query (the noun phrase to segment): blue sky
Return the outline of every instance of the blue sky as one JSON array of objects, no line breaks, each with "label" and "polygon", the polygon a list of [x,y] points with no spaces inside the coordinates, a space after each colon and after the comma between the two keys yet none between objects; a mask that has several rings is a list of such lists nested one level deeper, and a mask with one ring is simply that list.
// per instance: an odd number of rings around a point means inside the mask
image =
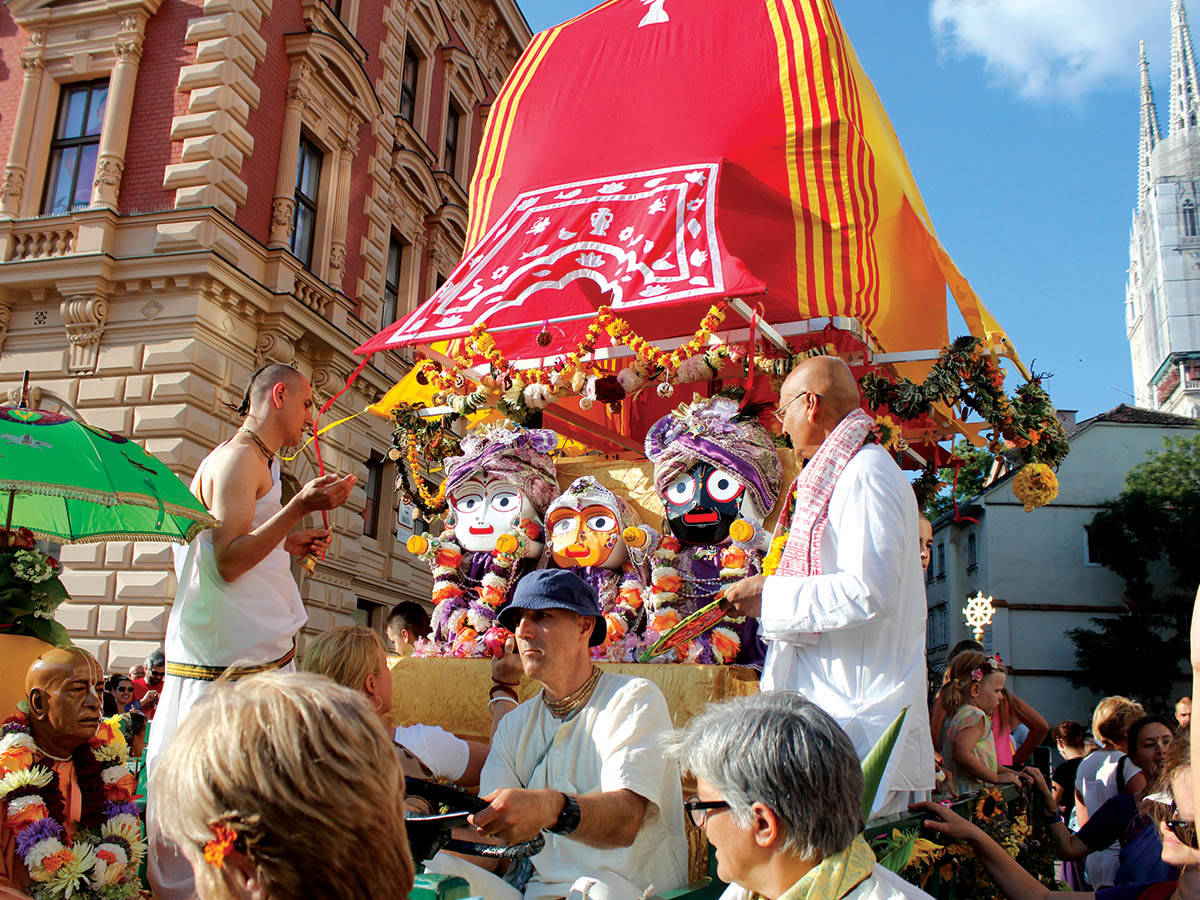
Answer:
[{"label": "blue sky", "polygon": [[[846,29],[893,122],[942,241],[985,302],[998,315],[1027,366],[1054,375],[1046,384],[1057,405],[1086,417],[1131,400],[1132,380],[1123,313],[1130,223],[1136,192],[1139,110],[1137,63],[1138,39],[1146,40],[1161,117],[1169,91],[1168,58],[1170,0],[1005,0],[835,0]],[[587,0],[518,0],[535,32],[594,6]],[[1200,2],[1188,1],[1189,13],[1200,13]],[[963,325],[952,320],[951,334],[963,333]]]}]

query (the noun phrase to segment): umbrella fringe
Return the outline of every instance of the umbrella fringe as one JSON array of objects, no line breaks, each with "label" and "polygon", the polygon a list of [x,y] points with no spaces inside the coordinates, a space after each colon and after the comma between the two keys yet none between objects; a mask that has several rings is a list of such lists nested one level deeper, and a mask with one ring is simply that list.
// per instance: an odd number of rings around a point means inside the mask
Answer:
[{"label": "umbrella fringe", "polygon": [[0,491],[22,493],[28,493],[92,502],[109,507],[125,504],[155,509],[163,508],[172,516],[179,516],[207,527],[215,527],[220,523],[210,515],[199,515],[196,510],[172,503],[165,503],[157,498],[133,493],[97,491],[85,488],[34,482],[0,480]]},{"label": "umbrella fringe", "polygon": [[145,532],[113,532],[92,534],[74,538],[33,528],[27,529],[36,539],[64,545],[77,545],[118,541],[130,541],[160,543],[175,543],[188,544],[200,533],[207,530],[209,526],[194,522],[183,534],[165,534],[157,535]]}]

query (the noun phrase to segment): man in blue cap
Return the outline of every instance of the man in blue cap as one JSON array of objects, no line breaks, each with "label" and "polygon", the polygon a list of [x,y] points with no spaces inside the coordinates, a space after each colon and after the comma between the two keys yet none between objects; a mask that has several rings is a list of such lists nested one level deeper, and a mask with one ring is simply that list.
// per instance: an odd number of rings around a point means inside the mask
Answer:
[{"label": "man in blue cap", "polygon": [[542,683],[543,691],[505,716],[498,725],[481,776],[480,795],[491,804],[470,820],[479,831],[511,843],[545,832],[546,847],[532,859],[533,873],[524,887],[524,897],[534,900],[586,895],[597,900],[637,900],[652,886],[657,893],[685,886],[687,857],[679,770],[659,748],[660,737],[672,728],[662,691],[645,679],[602,672],[593,664],[590,648],[603,642],[606,627],[594,588],[566,570],[548,569],[529,573],[518,583],[512,602],[500,612],[499,622],[513,631],[524,673]]}]

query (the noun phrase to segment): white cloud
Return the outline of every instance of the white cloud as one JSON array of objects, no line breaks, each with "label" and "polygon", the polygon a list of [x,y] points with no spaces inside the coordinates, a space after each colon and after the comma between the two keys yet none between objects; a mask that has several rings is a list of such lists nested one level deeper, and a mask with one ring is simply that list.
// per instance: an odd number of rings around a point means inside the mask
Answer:
[{"label": "white cloud", "polygon": [[1138,40],[1145,39],[1157,69],[1165,65],[1169,34],[1170,0],[930,0],[931,28],[943,54],[982,58],[990,74],[1028,99],[1070,101],[1109,84],[1136,81]]}]

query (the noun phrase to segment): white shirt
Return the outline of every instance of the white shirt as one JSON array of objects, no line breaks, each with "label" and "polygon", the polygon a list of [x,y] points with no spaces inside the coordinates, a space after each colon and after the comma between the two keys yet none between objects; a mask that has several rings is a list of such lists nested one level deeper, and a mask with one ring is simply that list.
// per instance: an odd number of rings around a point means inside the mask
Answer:
[{"label": "white shirt", "polygon": [[[1119,751],[1096,750],[1080,761],[1076,774],[1075,787],[1090,815],[1094,815],[1105,802],[1118,794],[1118,762],[1124,768],[1125,784],[1142,771],[1126,755]],[[1091,852],[1084,861],[1084,867],[1090,883],[1097,889],[1113,885],[1120,863],[1120,844],[1116,842],[1107,848]]]},{"label": "white shirt", "polygon": [[918,547],[917,504],[911,486],[887,451],[872,443],[853,456],[837,479],[829,505],[829,520],[822,537],[821,560],[824,574],[807,577],[769,575],[764,585],[760,626],[768,647],[761,688],[799,691],[839,721],[862,760],[905,706],[909,710],[880,787],[875,806],[887,791],[922,791],[934,788],[933,748],[929,738],[925,644],[927,610]]},{"label": "white shirt", "polygon": [[394,740],[412,753],[427,767],[432,771],[435,777],[453,781],[460,779],[465,772],[469,762],[470,748],[467,742],[437,726],[416,724],[409,726],[401,726],[396,729]]},{"label": "white shirt", "polygon": [[581,875],[637,888],[635,897],[653,885],[656,894],[686,886],[687,862],[680,774],[676,764],[667,760],[658,742],[673,728],[664,696],[653,683],[641,678],[603,673],[588,703],[575,715],[563,722],[553,717],[538,694],[501,719],[481,774],[480,796],[502,788],[556,789],[572,795],[629,790],[648,800],[643,823],[631,847],[601,850],[571,839],[569,835],[544,834],[546,847],[532,859],[535,872],[524,893],[527,900],[566,897]]},{"label": "white shirt", "polygon": [[[869,876],[859,885],[847,894],[842,900],[934,900],[931,896],[919,888],[905,881],[898,875],[876,864]],[[754,896],[752,892],[736,884],[730,884],[721,896],[719,900],[751,900]]]}]

